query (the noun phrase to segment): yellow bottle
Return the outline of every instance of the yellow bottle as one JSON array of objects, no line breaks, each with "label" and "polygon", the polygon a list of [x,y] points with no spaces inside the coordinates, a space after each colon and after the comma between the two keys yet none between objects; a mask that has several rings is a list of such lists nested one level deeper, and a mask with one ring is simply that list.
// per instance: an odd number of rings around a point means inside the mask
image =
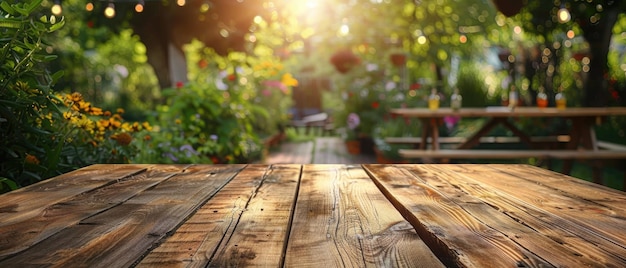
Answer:
[{"label": "yellow bottle", "polygon": [[555,96],[555,101],[557,109],[565,109],[567,105],[567,102],[565,96],[561,90]]},{"label": "yellow bottle", "polygon": [[433,111],[438,109],[439,107],[439,103],[440,101],[438,93],[437,95],[437,91],[434,87],[431,91],[431,95],[429,96],[428,103],[428,108]]}]

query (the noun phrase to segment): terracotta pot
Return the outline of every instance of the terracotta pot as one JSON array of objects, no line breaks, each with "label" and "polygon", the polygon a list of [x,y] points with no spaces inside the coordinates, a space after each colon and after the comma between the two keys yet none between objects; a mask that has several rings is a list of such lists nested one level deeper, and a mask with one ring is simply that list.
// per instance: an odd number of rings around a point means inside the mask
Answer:
[{"label": "terracotta pot", "polygon": [[345,142],[348,153],[351,154],[355,155],[360,154],[361,150],[361,146],[359,141],[357,140],[347,140]]},{"label": "terracotta pot", "polygon": [[492,1],[497,9],[499,11],[504,15],[508,17],[514,16],[515,15],[519,13],[524,5],[524,1],[522,0],[492,0]]}]

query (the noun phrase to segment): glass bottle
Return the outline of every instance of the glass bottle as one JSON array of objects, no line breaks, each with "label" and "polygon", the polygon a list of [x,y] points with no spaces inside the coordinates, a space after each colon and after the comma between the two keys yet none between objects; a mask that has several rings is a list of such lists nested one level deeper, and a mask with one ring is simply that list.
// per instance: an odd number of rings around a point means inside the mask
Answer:
[{"label": "glass bottle", "polygon": [[512,86],[509,92],[508,105],[508,106],[512,111],[518,104],[518,94],[515,87],[516,86]]},{"label": "glass bottle", "polygon": [[436,89],[434,87],[431,91],[431,93],[428,100],[428,108],[431,110],[437,110],[439,107],[439,96]]},{"label": "glass bottle", "polygon": [[540,90],[538,94],[537,95],[536,103],[539,108],[544,108],[548,106],[548,97],[543,88],[540,88]]},{"label": "glass bottle", "polygon": [[456,87],[452,95],[451,96],[450,104],[453,111],[457,111],[461,108],[462,104],[462,97],[459,93],[458,87],[457,89]]},{"label": "glass bottle", "polygon": [[565,109],[566,107],[566,98],[562,91],[562,89],[559,89],[559,91],[555,96],[555,101],[557,109]]}]

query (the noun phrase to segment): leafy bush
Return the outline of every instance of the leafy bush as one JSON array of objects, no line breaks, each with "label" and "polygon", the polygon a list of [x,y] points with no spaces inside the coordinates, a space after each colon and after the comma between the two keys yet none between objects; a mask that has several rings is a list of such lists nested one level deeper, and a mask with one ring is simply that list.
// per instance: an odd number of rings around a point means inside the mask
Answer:
[{"label": "leafy bush", "polygon": [[143,147],[143,152],[137,157],[136,162],[163,163],[238,163],[247,162],[260,148],[258,137],[254,132],[250,116],[250,103],[244,100],[239,91],[235,89],[221,90],[214,87],[215,83],[192,83],[176,88],[164,90],[163,94],[168,100],[168,104],[160,107],[153,139],[149,145]]},{"label": "leafy bush", "polygon": [[137,152],[137,148],[133,142],[133,135],[146,135],[150,128],[149,124],[129,123],[124,121],[121,116],[122,110],[115,114],[101,109],[84,100],[80,93],[57,95],[53,89],[54,83],[61,77],[62,73],[48,74],[47,65],[56,57],[45,52],[49,46],[44,40],[47,34],[63,26],[63,21],[59,21],[53,16],[34,19],[35,10],[41,5],[42,0],[34,0],[16,4],[9,4],[5,1],[0,4],[0,26],[3,36],[0,40],[0,132],[0,192],[11,190],[94,163],[129,163]]},{"label": "leafy bush", "polygon": [[47,34],[62,27],[64,22],[58,20],[53,16],[49,18],[42,16],[39,20],[33,15],[43,0],[32,0],[14,4],[4,1],[0,5],[0,29],[2,33],[0,40],[0,182],[0,192],[37,181],[56,174],[59,168],[58,157],[62,149],[62,144],[57,142],[59,138],[52,124],[62,118],[61,112],[57,107],[58,102],[51,88],[55,80],[60,77],[61,73],[50,75],[44,65],[56,57],[48,54],[44,50],[47,46],[44,40]]}]

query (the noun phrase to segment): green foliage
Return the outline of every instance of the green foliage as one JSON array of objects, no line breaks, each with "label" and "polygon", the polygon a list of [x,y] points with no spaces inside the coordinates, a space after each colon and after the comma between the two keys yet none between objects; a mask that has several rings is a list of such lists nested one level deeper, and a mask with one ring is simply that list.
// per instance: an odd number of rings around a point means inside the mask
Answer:
[{"label": "green foliage", "polygon": [[0,7],[0,29],[2,33],[0,40],[0,175],[4,178],[4,184],[11,186],[28,184],[56,174],[59,168],[58,158],[63,144],[58,142],[58,136],[53,126],[54,122],[62,118],[60,110],[56,107],[58,103],[51,87],[62,73],[49,74],[44,66],[56,57],[45,52],[47,45],[44,39],[47,34],[63,26],[64,21],[51,17],[35,18],[34,11],[41,5],[41,0],[32,0],[14,4],[3,1]]},{"label": "green foliage", "polygon": [[254,133],[252,124],[249,117],[250,104],[243,99],[239,91],[233,88],[224,91],[217,89],[214,83],[190,83],[179,88],[165,90],[163,94],[168,98],[168,104],[159,108],[158,124],[158,131],[153,135],[151,147],[144,147],[147,152],[143,152],[136,160],[137,162],[166,163],[244,163],[248,161],[251,155],[260,150],[258,138]]},{"label": "green foliage", "polygon": [[45,17],[35,18],[36,7],[40,7],[41,1],[27,1],[19,4],[10,4],[2,1],[0,15],[0,26],[2,33],[0,40],[0,85],[0,192],[11,190],[93,163],[128,163],[136,152],[131,134],[147,130],[150,125],[137,123],[132,124],[124,122],[119,113],[113,114],[91,105],[78,93],[57,96],[52,87],[61,76],[62,72],[50,74],[47,68],[56,56],[48,53],[54,49],[46,41],[48,34],[62,27],[65,22],[54,17]]},{"label": "green foliage", "polygon": [[457,86],[462,97],[462,107],[486,107],[489,101],[489,99],[485,82],[485,78],[483,74],[479,69],[476,64],[468,64],[461,65],[458,77]]},{"label": "green foliage", "polygon": [[376,125],[373,131],[373,136],[374,142],[377,148],[387,159],[394,160],[398,160],[402,159],[398,153],[398,150],[403,149],[410,149],[414,146],[410,144],[390,144],[385,142],[385,138],[390,137],[415,137],[420,136],[421,130],[421,124],[416,120],[412,120],[401,118],[395,118],[383,121]]}]

